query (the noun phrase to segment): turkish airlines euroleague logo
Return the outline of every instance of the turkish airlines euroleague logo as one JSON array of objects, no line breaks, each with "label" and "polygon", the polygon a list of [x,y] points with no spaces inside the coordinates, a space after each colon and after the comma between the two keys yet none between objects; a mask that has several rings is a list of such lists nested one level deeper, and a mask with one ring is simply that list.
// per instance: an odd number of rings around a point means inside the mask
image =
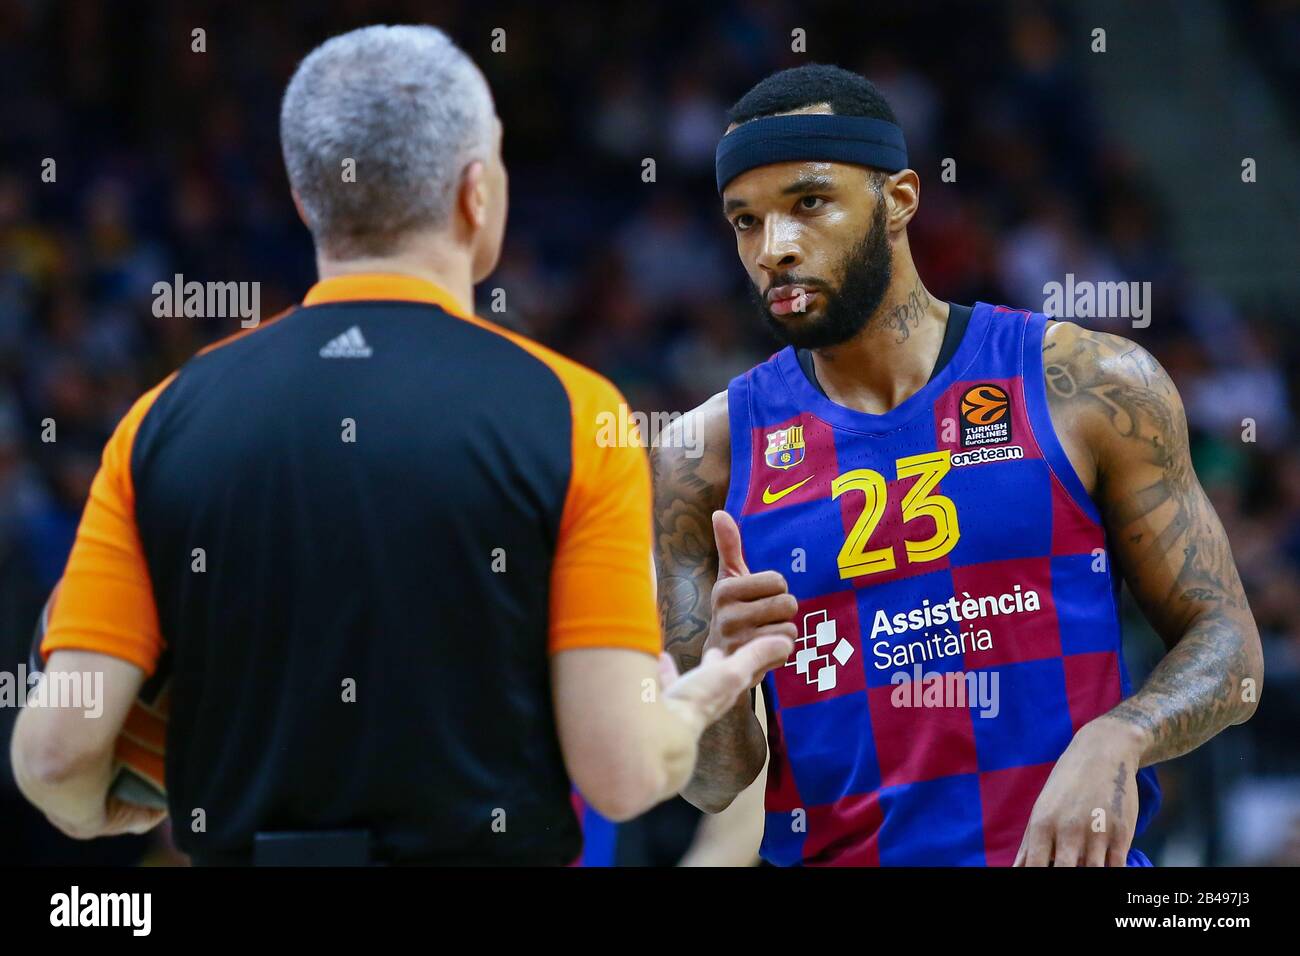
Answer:
[{"label": "turkish airlines euroleague logo", "polygon": [[983,384],[968,388],[961,398],[960,411],[962,438],[962,447],[973,447],[1004,443],[1012,439],[1009,399],[1005,390],[999,386],[991,384]]}]

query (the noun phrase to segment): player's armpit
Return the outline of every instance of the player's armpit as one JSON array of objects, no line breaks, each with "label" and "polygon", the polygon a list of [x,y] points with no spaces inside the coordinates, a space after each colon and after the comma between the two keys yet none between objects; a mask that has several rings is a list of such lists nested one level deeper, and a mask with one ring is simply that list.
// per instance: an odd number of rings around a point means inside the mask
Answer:
[{"label": "player's armpit", "polygon": [[1067,326],[1048,362],[1047,381],[1055,418],[1059,407],[1067,409],[1097,464],[1096,496],[1117,565],[1145,615],[1170,649],[1140,691],[1105,716],[1136,729],[1143,766],[1189,752],[1229,725],[1243,722],[1253,714],[1261,688],[1263,665],[1257,628],[1246,599],[1225,532],[1192,467],[1185,414],[1175,386],[1159,363],[1140,346],[1116,336]]}]

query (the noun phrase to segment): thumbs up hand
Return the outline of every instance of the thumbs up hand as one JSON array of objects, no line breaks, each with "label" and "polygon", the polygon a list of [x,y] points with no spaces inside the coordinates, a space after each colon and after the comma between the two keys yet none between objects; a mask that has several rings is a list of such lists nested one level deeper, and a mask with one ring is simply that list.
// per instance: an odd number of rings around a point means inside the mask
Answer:
[{"label": "thumbs up hand", "polygon": [[712,521],[716,546],[719,558],[719,579],[730,577],[739,577],[749,573],[744,561],[739,528],[732,516],[727,511],[719,510],[712,513]]},{"label": "thumbs up hand", "polygon": [[774,636],[785,637],[793,641],[799,634],[792,620],[798,609],[798,601],[790,594],[784,577],[776,571],[765,571],[751,575],[744,560],[740,532],[735,520],[729,513],[719,510],[712,514],[713,527],[718,556],[718,577],[712,592],[710,630],[704,649],[716,648],[728,654],[756,639]]}]

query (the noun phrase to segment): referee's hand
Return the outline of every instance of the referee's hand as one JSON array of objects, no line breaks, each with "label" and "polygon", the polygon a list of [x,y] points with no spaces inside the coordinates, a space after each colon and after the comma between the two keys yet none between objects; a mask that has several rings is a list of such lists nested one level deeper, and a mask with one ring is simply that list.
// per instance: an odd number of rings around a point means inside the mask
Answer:
[{"label": "referee's hand", "polygon": [[66,835],[74,839],[83,840],[127,834],[145,834],[165,820],[168,814],[167,810],[140,806],[110,795],[91,819],[75,820],[46,813],[49,822]]},{"label": "referee's hand", "polygon": [[758,638],[778,636],[793,642],[799,634],[792,620],[798,609],[798,601],[789,592],[786,580],[776,571],[750,573],[744,560],[739,529],[730,513],[719,510],[712,514],[713,527],[718,556],[718,577],[711,595],[710,632],[704,644],[705,649],[714,648],[730,652]]},{"label": "referee's hand", "polygon": [[735,706],[740,696],[756,685],[769,670],[785,663],[793,648],[792,639],[782,636],[766,636],[753,639],[728,655],[716,648],[706,649],[699,665],[681,676],[671,656],[665,653],[659,657],[659,679],[664,692],[664,702],[691,724],[697,735]]}]

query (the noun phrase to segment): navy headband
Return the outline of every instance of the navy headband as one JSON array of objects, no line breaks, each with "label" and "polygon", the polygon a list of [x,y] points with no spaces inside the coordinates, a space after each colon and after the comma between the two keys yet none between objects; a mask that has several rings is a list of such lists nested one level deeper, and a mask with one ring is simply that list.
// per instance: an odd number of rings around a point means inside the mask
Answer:
[{"label": "navy headband", "polygon": [[902,131],[897,125],[884,120],[866,117],[829,114],[793,114],[760,118],[742,124],[720,140],[715,153],[716,178],[719,195],[732,179],[753,168],[779,162],[809,160],[829,161],[876,167],[893,173],[907,167],[907,153]]}]

